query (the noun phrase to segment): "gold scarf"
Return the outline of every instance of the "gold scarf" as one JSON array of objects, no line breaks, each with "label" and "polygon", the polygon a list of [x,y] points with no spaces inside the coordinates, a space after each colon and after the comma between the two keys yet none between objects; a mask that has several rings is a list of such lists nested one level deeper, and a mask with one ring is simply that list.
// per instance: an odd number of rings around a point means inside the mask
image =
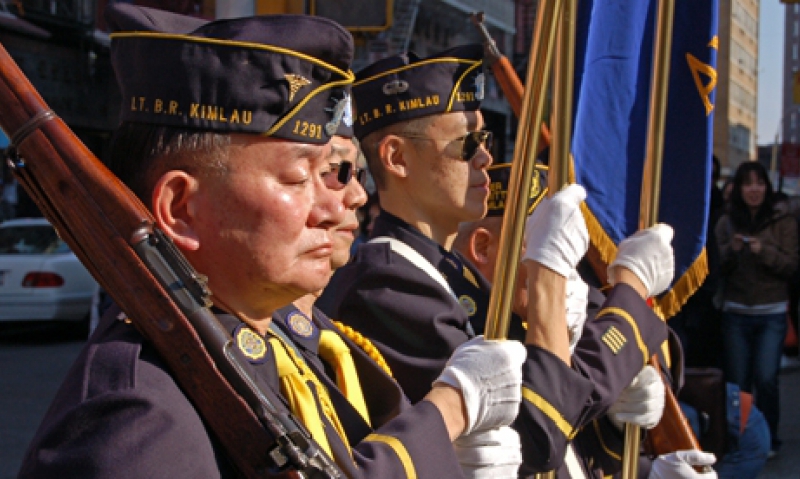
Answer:
[{"label": "gold scarf", "polygon": [[[292,411],[309,431],[315,441],[332,457],[333,456],[316,401],[310,385],[314,385],[323,413],[349,450],[350,446],[344,429],[334,407],[327,390],[304,360],[279,336],[273,336],[269,340],[272,345],[276,360],[281,390]],[[321,356],[336,370],[337,384],[349,401],[369,424],[367,409],[356,370],[349,349],[335,331],[321,330],[319,351]]]}]

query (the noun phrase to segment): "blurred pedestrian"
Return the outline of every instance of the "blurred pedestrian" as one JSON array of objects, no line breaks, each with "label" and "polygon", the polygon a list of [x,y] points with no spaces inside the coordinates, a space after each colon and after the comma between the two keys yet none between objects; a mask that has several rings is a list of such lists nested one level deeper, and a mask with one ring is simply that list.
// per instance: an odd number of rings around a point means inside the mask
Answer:
[{"label": "blurred pedestrian", "polygon": [[779,413],[779,380],[778,375],[787,325],[788,282],[797,267],[798,257],[797,221],[775,205],[775,196],[765,168],[757,162],[745,162],[740,164],[734,177],[729,210],[720,219],[715,228],[721,259],[721,272],[724,282],[722,301],[726,378],[745,391],[754,392],[757,406],[763,413],[769,425],[771,437],[770,457],[776,455],[781,445],[777,432]]}]

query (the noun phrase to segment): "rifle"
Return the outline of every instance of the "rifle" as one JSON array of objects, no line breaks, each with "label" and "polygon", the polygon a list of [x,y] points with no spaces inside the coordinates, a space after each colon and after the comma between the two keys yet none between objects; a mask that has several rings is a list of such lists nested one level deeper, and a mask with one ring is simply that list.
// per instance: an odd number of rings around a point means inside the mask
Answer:
[{"label": "rifle", "polygon": [[313,440],[310,434],[289,412],[276,393],[257,384],[247,362],[212,312],[206,278],[196,272],[167,237],[155,227],[152,215],[133,193],[114,176],[49,108],[4,48],[0,44],[0,129],[10,133],[11,144],[6,152],[6,161],[21,185],[98,282],[133,321],[136,328],[154,345],[174,376],[239,470],[248,478],[281,476],[319,478],[338,478],[344,476],[338,467]]},{"label": "rifle", "polygon": [[[665,384],[665,406],[661,421],[656,427],[648,431],[646,445],[647,451],[657,455],[688,449],[702,449],[699,444],[669,385]],[[524,88],[518,76],[506,56],[501,53],[483,23],[484,12],[471,13],[471,19],[483,37],[486,58],[515,116],[520,117]],[[596,248],[591,244],[586,258],[601,283],[607,283],[607,275],[604,264]],[[546,124],[542,123],[540,134],[540,148],[537,154],[550,143],[550,132]],[[657,356],[654,355],[648,363],[660,371]]]},{"label": "rifle", "polygon": [[[497,48],[496,44],[483,23],[484,17],[484,12],[471,13],[471,20],[478,29],[484,40],[484,47],[485,61],[490,67],[515,116],[519,119],[524,89],[520,79],[507,57]],[[540,133],[537,156],[550,144],[551,136],[548,125],[542,123]]]}]

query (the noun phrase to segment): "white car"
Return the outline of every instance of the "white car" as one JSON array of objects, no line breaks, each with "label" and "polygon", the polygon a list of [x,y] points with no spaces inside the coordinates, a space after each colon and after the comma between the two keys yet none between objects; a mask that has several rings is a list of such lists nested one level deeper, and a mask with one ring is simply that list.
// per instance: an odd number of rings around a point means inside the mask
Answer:
[{"label": "white car", "polygon": [[80,321],[83,328],[88,328],[93,297],[98,289],[97,283],[65,242],[59,237],[51,224],[44,218],[11,219],[0,224],[0,321]]}]

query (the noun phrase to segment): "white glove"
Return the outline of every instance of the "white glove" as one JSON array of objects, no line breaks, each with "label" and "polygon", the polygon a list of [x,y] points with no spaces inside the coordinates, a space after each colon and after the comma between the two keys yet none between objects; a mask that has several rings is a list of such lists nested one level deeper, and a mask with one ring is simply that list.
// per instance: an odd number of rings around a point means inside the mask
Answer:
[{"label": "white glove", "polygon": [[[717,473],[710,467],[717,461],[714,454],[696,450],[684,450],[658,456],[653,463],[648,479],[717,479]],[[708,466],[709,472],[698,473],[692,466]]]},{"label": "white glove", "polygon": [[668,288],[674,276],[674,254],[671,243],[674,233],[672,228],[668,225],[660,223],[649,228],[641,230],[624,240],[619,244],[617,256],[608,268],[608,280],[611,285],[617,284],[613,273],[615,266],[622,266],[627,268],[639,278],[647,289],[650,297],[656,296]]},{"label": "white glove", "polygon": [[587,282],[586,284],[576,270],[572,270],[567,278],[566,293],[566,316],[567,326],[570,332],[570,352],[574,352],[574,348],[581,336],[587,316],[588,296],[589,288]]},{"label": "white glove", "polygon": [[651,429],[658,424],[662,416],[665,402],[665,386],[658,372],[651,365],[646,365],[627,387],[623,390],[615,403],[608,410],[609,419],[622,431],[624,423],[630,423],[646,429]]},{"label": "white glove", "polygon": [[456,348],[441,374],[433,383],[444,383],[461,390],[467,413],[467,423],[462,435],[467,435],[473,432],[509,425],[516,418],[521,400],[522,364],[526,357],[526,349],[519,341],[509,340],[490,341],[479,335]]},{"label": "white glove", "polygon": [[454,442],[455,453],[467,479],[516,479],[518,475],[518,470],[522,462],[521,445],[518,433],[508,426],[504,426],[461,436]]},{"label": "white glove", "polygon": [[587,197],[583,187],[577,184],[571,184],[551,197],[543,199],[526,222],[526,250],[523,258],[535,261],[566,277],[568,276],[588,250],[589,240],[588,231],[580,207],[581,202]]}]

